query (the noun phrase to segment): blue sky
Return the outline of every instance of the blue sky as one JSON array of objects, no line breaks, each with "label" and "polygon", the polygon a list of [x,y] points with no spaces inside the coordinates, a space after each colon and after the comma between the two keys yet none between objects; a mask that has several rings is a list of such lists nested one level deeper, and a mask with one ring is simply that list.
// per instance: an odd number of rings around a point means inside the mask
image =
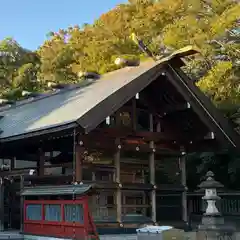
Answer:
[{"label": "blue sky", "polygon": [[108,11],[118,4],[121,3],[128,2],[125,0],[51,0],[2,0],[1,3],[0,26],[0,40],[6,37],[12,37],[20,43],[24,47],[33,50],[40,46],[46,38],[46,34],[51,31],[55,31],[62,29],[78,24],[80,25],[84,23],[91,23],[103,13]]}]

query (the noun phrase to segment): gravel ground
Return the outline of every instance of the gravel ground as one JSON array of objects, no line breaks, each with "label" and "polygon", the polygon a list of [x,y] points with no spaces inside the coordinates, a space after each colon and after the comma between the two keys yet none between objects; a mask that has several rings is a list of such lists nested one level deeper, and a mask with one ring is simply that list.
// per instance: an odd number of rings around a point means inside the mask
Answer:
[{"label": "gravel ground", "polygon": [[[104,236],[100,236],[100,240],[137,240],[137,235],[117,235],[119,236],[115,235],[108,235]],[[192,232],[193,233],[186,233],[186,240],[196,240],[196,233]]]},{"label": "gravel ground", "polygon": [[[100,240],[137,240],[137,235],[126,235],[122,234],[120,235],[104,235],[100,236]],[[22,236],[20,235],[16,232],[1,232],[0,235],[0,240],[22,240]],[[185,239],[188,240],[197,240],[196,236],[196,232],[187,232],[189,233],[185,233]],[[240,233],[237,233],[236,238],[236,240],[240,240]]]},{"label": "gravel ground", "polygon": [[[137,235],[117,235],[119,236],[115,235],[108,235],[106,236],[102,236],[101,235],[100,240],[137,240]],[[197,232],[187,232],[189,233],[185,233],[185,239],[188,240],[197,240],[196,233]],[[236,239],[239,240],[240,238],[240,234],[239,232],[236,236]]]},{"label": "gravel ground", "polygon": [[137,235],[128,235],[123,234],[119,235],[112,235],[100,236],[100,240],[124,240],[122,239],[127,240],[137,240]]}]

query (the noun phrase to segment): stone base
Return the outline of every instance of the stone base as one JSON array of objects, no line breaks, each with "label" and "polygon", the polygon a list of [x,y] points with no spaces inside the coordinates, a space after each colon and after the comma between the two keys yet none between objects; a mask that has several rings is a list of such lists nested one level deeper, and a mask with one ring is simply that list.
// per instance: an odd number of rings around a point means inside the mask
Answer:
[{"label": "stone base", "polygon": [[224,219],[221,215],[209,216],[206,215],[202,217],[202,222],[200,226],[198,227],[209,228],[213,227],[215,228],[217,226],[224,226]]},{"label": "stone base", "polygon": [[202,240],[206,239],[207,240],[217,240],[221,239],[225,240],[234,240],[236,239],[235,235],[235,231],[236,231],[235,227],[230,225],[225,224],[224,219],[222,216],[203,216],[202,221],[203,222],[199,225],[198,230],[197,239]]}]

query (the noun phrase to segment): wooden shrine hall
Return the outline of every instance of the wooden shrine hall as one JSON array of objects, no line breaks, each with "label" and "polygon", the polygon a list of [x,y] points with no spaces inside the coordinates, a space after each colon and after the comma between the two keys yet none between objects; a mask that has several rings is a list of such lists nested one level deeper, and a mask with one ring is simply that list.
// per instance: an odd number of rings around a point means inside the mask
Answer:
[{"label": "wooden shrine hall", "polygon": [[[184,63],[183,58],[197,52],[191,48],[186,48],[175,52],[169,56],[157,61],[150,60],[142,63],[138,66],[128,66],[102,76],[98,79],[92,78],[87,78],[78,84],[72,85],[55,85],[52,91],[44,94],[34,95],[29,94],[28,98],[17,102],[6,102],[0,109],[0,157],[2,162],[0,174],[1,180],[0,211],[0,222],[1,230],[8,228],[19,228],[22,217],[22,202],[18,192],[28,186],[45,186],[46,192],[49,187],[55,185],[82,184],[94,184],[96,191],[96,196],[90,198],[89,203],[92,216],[97,226],[102,224],[106,227],[111,224],[125,228],[139,226],[137,220],[132,220],[131,225],[126,221],[126,217],[139,215],[150,218],[154,224],[159,221],[158,214],[159,202],[156,197],[158,192],[167,190],[180,191],[182,195],[180,216],[183,221],[187,222],[186,167],[185,159],[188,153],[226,150],[235,151],[240,151],[240,137],[229,122],[214,106],[211,102],[198,88],[195,84],[182,70]],[[161,174],[163,161],[170,166],[171,173],[174,180],[164,184],[163,178],[172,178]]]}]

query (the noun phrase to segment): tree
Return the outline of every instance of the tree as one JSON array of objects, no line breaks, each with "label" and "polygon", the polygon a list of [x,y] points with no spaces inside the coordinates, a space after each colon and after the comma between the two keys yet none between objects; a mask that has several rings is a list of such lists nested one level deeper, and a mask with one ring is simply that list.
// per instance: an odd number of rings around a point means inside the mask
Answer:
[{"label": "tree", "polygon": [[11,38],[7,38],[0,42],[0,72],[1,88],[0,93],[7,97],[9,92],[11,92],[10,96],[13,97],[12,92],[17,92],[16,89],[23,89],[32,90],[36,87],[37,83],[37,75],[40,62],[39,56],[35,53],[21,47],[16,41]]},{"label": "tree", "polygon": [[92,24],[84,24],[81,29],[78,25],[65,29],[61,29],[57,32],[52,32],[48,34],[49,39],[34,53],[22,48],[14,39],[5,39],[0,44],[0,76],[2,92],[9,88],[26,88],[30,90],[36,89],[33,83],[39,80],[43,86],[46,81],[67,82],[79,82],[78,75],[79,71],[95,71],[102,74],[116,69],[113,57],[126,55],[141,58],[142,54],[128,36],[134,31],[144,41],[155,54],[165,55],[178,48],[191,44],[197,46],[201,51],[201,56],[188,58],[188,63],[184,70],[198,82],[198,86],[209,95],[218,106],[237,104],[240,102],[239,95],[239,37],[234,32],[238,25],[238,19],[240,11],[239,3],[228,0],[215,0],[211,1],[201,0],[163,0],[159,1],[151,0],[129,0],[129,3],[119,5],[103,15]]},{"label": "tree", "polygon": [[[79,72],[84,71],[93,71],[102,74],[119,68],[114,64],[115,58],[119,56],[144,59],[143,54],[129,37],[134,31],[154,53],[161,56],[168,54],[177,49],[190,44],[200,49],[201,54],[186,58],[187,65],[182,69],[192,77],[196,83],[229,118],[235,121],[236,129],[240,129],[239,111],[240,99],[240,33],[239,26],[240,6],[238,1],[226,0],[130,0],[125,4],[121,4],[104,14],[92,24],[85,24],[81,27],[77,25],[48,34],[48,38],[36,52],[29,51],[23,48],[13,39],[7,38],[0,42],[0,94],[4,97],[12,99],[19,99],[23,90],[30,91],[44,91],[46,87],[46,81],[51,81],[67,83],[74,83],[82,80],[78,78]],[[194,167],[201,173],[214,164],[219,167],[224,163],[221,173],[236,179],[239,170],[233,171],[234,167],[239,168],[236,156],[207,154],[203,153],[202,155],[196,154],[192,156],[195,160]],[[221,161],[225,157],[228,161]]]}]

